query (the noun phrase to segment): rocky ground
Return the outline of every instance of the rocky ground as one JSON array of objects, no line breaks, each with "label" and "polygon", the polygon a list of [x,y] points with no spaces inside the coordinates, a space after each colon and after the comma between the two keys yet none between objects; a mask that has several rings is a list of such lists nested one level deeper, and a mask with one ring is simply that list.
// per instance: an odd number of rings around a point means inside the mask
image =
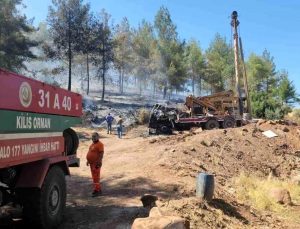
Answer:
[{"label": "rocky ground", "polygon": [[[107,135],[101,131],[102,139],[106,147],[102,173],[102,180],[104,195],[95,199],[90,197],[91,190],[89,169],[84,164],[84,159],[87,148],[90,142],[82,138],[79,155],[83,162],[83,166],[71,170],[73,175],[68,181],[69,193],[66,221],[61,228],[129,228],[136,217],[145,217],[148,213],[142,206],[140,199],[142,195],[147,193],[157,195],[159,199],[157,204],[163,211],[180,216],[190,221],[191,228],[297,228],[298,221],[290,221],[268,211],[259,211],[249,204],[241,202],[236,198],[236,188],[233,179],[242,172],[254,174],[260,177],[267,177],[271,174],[281,179],[290,179],[300,167],[300,159],[296,149],[299,149],[299,129],[295,126],[289,126],[267,122],[260,125],[252,124],[239,128],[223,130],[202,131],[194,130],[187,132],[181,132],[171,136],[163,136],[145,137],[146,127],[140,126],[132,130],[122,139],[118,139],[113,135]],[[213,201],[209,204],[201,201],[195,197],[195,178],[199,172],[207,172],[215,175],[216,188]],[[270,129],[277,133],[278,137],[270,139],[262,135],[262,131]],[[92,130],[79,128],[78,132],[89,138]],[[299,203],[294,203],[295,214],[300,214]]]},{"label": "rocky ground", "polygon": [[[140,198],[145,194],[152,194],[158,196],[157,206],[164,212],[182,217],[189,221],[192,228],[298,228],[300,216],[300,203],[293,199],[293,206],[286,206],[297,216],[295,220],[291,220],[273,212],[265,210],[261,211],[247,202],[242,201],[238,198],[235,180],[241,173],[255,175],[264,179],[271,177],[287,181],[292,180],[300,171],[300,140],[300,127],[284,122],[261,121],[237,128],[203,131],[199,129],[192,129],[191,131],[177,132],[169,136],[148,136],[147,126],[136,126],[127,131],[123,139],[118,139],[115,133],[108,135],[105,130],[97,126],[79,127],[75,128],[80,138],[80,146],[78,150],[78,156],[81,160],[81,166],[77,168],[71,168],[71,176],[67,178],[68,189],[66,215],[60,229],[90,228],[117,229],[130,228],[135,218],[148,216],[149,211],[142,206]],[[92,184],[89,168],[85,164],[85,156],[91,141],[91,134],[96,130],[101,134],[101,140],[105,146],[105,153],[101,175],[101,181],[103,189],[103,195],[96,198],[91,198]],[[201,172],[213,174],[215,178],[215,192],[213,201],[209,203],[201,201],[195,196],[196,176]],[[268,138],[261,133],[267,130],[271,130],[279,136],[272,138]],[[120,109],[109,104],[107,109],[102,109],[103,115],[109,110],[118,113]],[[17,222],[11,226],[17,227]],[[129,109],[124,108],[124,112]]]}]

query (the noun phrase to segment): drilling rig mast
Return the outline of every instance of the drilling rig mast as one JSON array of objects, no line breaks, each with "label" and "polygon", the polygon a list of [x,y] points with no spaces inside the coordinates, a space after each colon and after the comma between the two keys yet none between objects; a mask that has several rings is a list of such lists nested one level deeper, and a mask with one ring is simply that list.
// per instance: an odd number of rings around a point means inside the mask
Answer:
[{"label": "drilling rig mast", "polygon": [[241,99],[241,95],[239,79],[239,60],[238,35],[237,28],[239,24],[239,22],[237,19],[238,15],[236,11],[233,11],[231,16],[232,20],[231,21],[231,25],[233,29],[234,47],[235,65],[235,81],[236,95],[239,99],[238,113],[241,115],[242,115],[243,111]]},{"label": "drilling rig mast", "polygon": [[[239,26],[238,15],[237,11],[233,11],[231,17],[231,24],[233,31],[234,45],[235,65],[235,81],[236,95],[239,99],[239,105],[238,107],[240,116],[241,114],[242,116],[244,112],[241,92],[240,85],[239,56],[239,49],[240,51],[241,57],[241,61],[243,69],[244,88],[246,96],[247,106],[247,112],[251,118],[251,108],[250,99],[247,80],[246,71],[244,62],[244,58],[241,39],[238,34],[237,27]],[[240,50],[239,47],[239,41],[240,43]]]}]

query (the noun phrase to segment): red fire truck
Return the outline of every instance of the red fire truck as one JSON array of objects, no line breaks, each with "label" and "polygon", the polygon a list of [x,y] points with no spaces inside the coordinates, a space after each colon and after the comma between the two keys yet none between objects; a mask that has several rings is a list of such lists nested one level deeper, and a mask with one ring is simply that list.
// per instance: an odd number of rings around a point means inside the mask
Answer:
[{"label": "red fire truck", "polygon": [[69,166],[79,166],[79,160],[76,156],[79,141],[76,132],[71,127],[81,123],[82,105],[82,99],[81,95],[35,80],[1,69],[0,70],[0,189],[0,202],[1,206],[13,202],[22,206],[24,219],[39,228],[51,228],[55,227],[62,221],[66,200],[66,186],[65,175],[70,175]]}]

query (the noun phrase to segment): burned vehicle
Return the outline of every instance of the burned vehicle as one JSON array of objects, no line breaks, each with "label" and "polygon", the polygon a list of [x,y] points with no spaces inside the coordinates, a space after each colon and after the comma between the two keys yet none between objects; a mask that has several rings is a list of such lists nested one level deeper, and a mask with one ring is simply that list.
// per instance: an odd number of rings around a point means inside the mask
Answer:
[{"label": "burned vehicle", "polygon": [[221,127],[224,128],[230,128],[241,125],[242,119],[241,111],[239,109],[240,102],[237,96],[236,98],[232,90],[218,93],[207,96],[199,97],[190,96],[186,97],[186,101],[181,108],[175,107],[171,107],[167,105],[157,104],[153,107],[150,114],[149,129],[149,133],[164,134],[171,134],[173,130],[185,130],[194,127],[201,127],[208,130]]},{"label": "burned vehicle", "polygon": [[149,126],[149,134],[172,134],[172,129],[174,129],[174,122],[177,118],[178,110],[175,108],[170,108],[164,105],[160,104],[155,104],[150,113]]}]

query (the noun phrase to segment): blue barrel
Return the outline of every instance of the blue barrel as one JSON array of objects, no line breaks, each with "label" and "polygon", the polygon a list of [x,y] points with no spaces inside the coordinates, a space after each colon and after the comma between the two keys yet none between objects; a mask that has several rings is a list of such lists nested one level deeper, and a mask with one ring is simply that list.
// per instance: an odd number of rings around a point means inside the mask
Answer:
[{"label": "blue barrel", "polygon": [[213,197],[214,191],[214,176],[209,174],[203,173],[199,173],[196,179],[196,196],[206,200],[209,201],[211,201]]}]

